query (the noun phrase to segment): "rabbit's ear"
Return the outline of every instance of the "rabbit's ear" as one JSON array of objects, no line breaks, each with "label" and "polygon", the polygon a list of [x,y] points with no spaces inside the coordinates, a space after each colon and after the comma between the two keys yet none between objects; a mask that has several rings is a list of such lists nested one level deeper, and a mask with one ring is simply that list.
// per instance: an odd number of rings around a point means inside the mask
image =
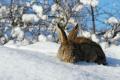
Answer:
[{"label": "rabbit's ear", "polygon": [[59,37],[59,38],[61,42],[61,44],[67,44],[68,42],[68,40],[65,32],[62,28],[61,26],[60,28],[60,24],[57,24],[57,28],[59,35],[58,33]]},{"label": "rabbit's ear", "polygon": [[77,35],[79,28],[78,23],[73,29],[70,33],[69,31],[68,39],[70,40],[74,40],[77,36]]}]

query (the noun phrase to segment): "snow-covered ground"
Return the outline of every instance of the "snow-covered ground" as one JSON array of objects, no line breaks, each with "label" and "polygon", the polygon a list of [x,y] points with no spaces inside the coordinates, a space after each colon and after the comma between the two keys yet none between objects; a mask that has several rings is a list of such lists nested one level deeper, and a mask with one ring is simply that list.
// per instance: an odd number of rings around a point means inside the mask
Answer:
[{"label": "snow-covered ground", "polygon": [[39,43],[29,45],[27,46],[18,46],[10,44],[10,43],[5,45],[4,47],[2,46],[0,46],[0,80],[119,80],[120,78],[119,73],[120,75],[120,46],[114,46],[114,45],[109,48],[104,49],[107,59],[109,65],[108,66],[98,65],[94,63],[90,63],[82,62],[76,64],[72,64],[66,63],[59,61],[56,56],[57,50],[59,48],[59,44],[54,43],[50,42],[37,42]]}]

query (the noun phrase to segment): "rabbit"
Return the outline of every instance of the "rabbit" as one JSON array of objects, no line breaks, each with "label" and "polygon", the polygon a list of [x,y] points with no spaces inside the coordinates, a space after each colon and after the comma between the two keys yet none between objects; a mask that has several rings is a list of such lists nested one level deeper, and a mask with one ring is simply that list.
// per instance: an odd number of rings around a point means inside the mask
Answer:
[{"label": "rabbit", "polygon": [[70,32],[68,36],[66,35],[65,31],[61,28],[59,24],[57,26],[58,33],[59,31],[59,35],[61,42],[61,44],[58,51],[57,57],[62,61],[71,63],[75,63],[81,61],[94,62],[98,64],[100,64],[107,65],[106,58],[106,57],[102,49],[99,44],[98,44],[87,38],[83,37],[77,37],[78,29],[78,23],[74,28],[71,32]]}]

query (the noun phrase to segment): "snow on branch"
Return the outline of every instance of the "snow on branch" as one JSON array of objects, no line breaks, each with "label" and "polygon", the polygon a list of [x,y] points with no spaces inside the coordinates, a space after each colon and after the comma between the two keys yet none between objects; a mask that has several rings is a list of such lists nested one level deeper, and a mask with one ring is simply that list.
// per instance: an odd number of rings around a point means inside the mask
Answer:
[{"label": "snow on branch", "polygon": [[61,7],[57,4],[56,3],[52,5],[51,8],[52,13],[54,13],[58,10],[61,10]]},{"label": "snow on branch", "polygon": [[105,22],[109,24],[115,24],[119,23],[119,20],[115,17],[112,17],[108,18]]},{"label": "snow on branch", "polygon": [[95,7],[99,4],[99,0],[81,0],[79,1],[85,5],[92,5],[90,6]]},{"label": "snow on branch", "polygon": [[76,11],[76,12],[81,10],[83,8],[83,4],[78,4],[73,7],[72,11]]}]

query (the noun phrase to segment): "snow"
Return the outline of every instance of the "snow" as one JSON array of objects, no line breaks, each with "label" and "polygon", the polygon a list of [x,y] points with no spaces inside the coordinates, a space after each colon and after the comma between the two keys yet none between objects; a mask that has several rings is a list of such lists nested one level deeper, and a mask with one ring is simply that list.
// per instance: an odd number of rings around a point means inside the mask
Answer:
[{"label": "snow", "polygon": [[98,35],[96,35],[84,30],[80,30],[78,36],[82,36],[90,39],[97,43],[99,43],[100,39],[96,36]]},{"label": "snow", "polygon": [[99,0],[80,0],[80,2],[81,2],[85,5],[90,5],[94,7],[95,7],[99,4]]},{"label": "snow", "polygon": [[115,37],[110,39],[110,42],[113,44],[119,45],[120,43],[120,33],[118,33],[118,35],[117,33]]},{"label": "snow", "polygon": [[[116,59],[120,59],[120,53],[119,55],[120,50],[120,46],[112,45],[110,47],[106,49],[106,50],[108,54],[107,53],[108,57],[111,57]],[[114,63],[113,61],[112,63]],[[120,66],[119,64],[116,65],[119,65]]]},{"label": "snow", "polygon": [[27,23],[35,23],[39,21],[40,19],[37,15],[33,14],[23,14],[22,17],[22,22]]},{"label": "snow", "polygon": [[94,42],[99,43],[99,41],[98,37],[94,34],[92,34],[91,37]]},{"label": "snow", "polygon": [[6,41],[5,37],[1,37],[0,40],[0,44],[4,44]]},{"label": "snow", "polygon": [[104,41],[101,45],[103,46],[101,47],[105,49],[110,47],[110,44],[109,43],[105,41],[105,43]]},{"label": "snow", "polygon": [[47,20],[48,18],[48,16],[46,15],[42,15],[41,19],[43,20]]},{"label": "snow", "polygon": [[28,8],[29,6],[30,8],[31,4],[30,2],[26,2],[25,4]]},{"label": "snow", "polygon": [[106,38],[112,38],[114,34],[114,30],[108,30],[103,36]]},{"label": "snow", "polygon": [[118,19],[114,17],[110,17],[110,19],[109,17],[107,21],[106,19],[106,23],[113,24],[119,23]]},{"label": "snow", "polygon": [[98,65],[94,63],[92,63],[80,62],[76,64],[72,64],[66,63],[59,61],[60,60],[56,58],[56,54],[59,47],[59,44],[54,43],[50,42],[38,42],[40,43],[33,44],[31,45],[18,47],[14,45],[14,49],[10,48],[6,48],[11,46],[4,47],[0,46],[0,51],[1,49],[0,56],[0,79],[3,80],[65,80],[63,79],[68,80],[115,80],[120,78],[119,74],[120,72],[120,53],[119,55],[120,50],[120,46],[117,46],[113,45],[109,48],[103,50],[105,51],[107,58],[107,60],[109,64],[108,66]]},{"label": "snow", "polygon": [[[47,41],[49,42],[45,41],[37,42],[37,43],[29,45],[23,46],[19,45],[19,46],[14,43],[14,41],[9,41],[8,43],[3,46],[16,49],[21,49],[19,50],[23,49],[21,50],[26,50],[38,52],[41,52],[48,55],[52,56],[56,56],[56,53],[58,49],[59,45],[55,43],[51,42]],[[42,34],[42,36],[43,36],[43,35]]]},{"label": "snow", "polygon": [[[104,66],[105,65],[100,65],[93,63],[80,62],[75,64],[67,63],[60,61],[57,57],[57,52],[60,46],[60,44],[52,42],[53,41],[57,41],[57,34],[52,35],[52,33],[46,33],[44,31],[47,30],[41,26],[31,26],[35,28],[34,29],[29,27],[29,31],[28,32],[23,30],[23,28],[16,26],[18,27],[13,27],[9,24],[12,28],[8,28],[3,26],[5,28],[4,35],[4,36],[0,38],[1,45],[8,41],[5,45],[1,46],[0,47],[0,80],[113,80],[120,79],[120,75],[119,77],[120,71],[120,46],[117,42],[116,45],[110,44],[109,47],[105,47],[109,45],[107,44],[109,43],[105,42],[100,43],[99,39],[95,34],[91,34],[90,32],[82,30],[80,31],[79,36],[84,36],[90,38],[101,45],[107,57],[107,59],[108,65]],[[35,23],[41,20],[47,20],[48,16],[44,14],[43,15],[43,10],[42,6],[34,4],[35,0],[32,0],[31,4],[30,2],[26,3],[25,7],[31,7],[35,13],[36,14],[23,14],[22,17],[22,21],[25,23]],[[54,30],[54,26],[57,22],[59,22],[65,24],[67,21],[66,22],[66,17],[64,13],[64,10],[57,4],[53,4],[51,8],[51,10],[54,14],[55,12],[57,13],[53,15],[61,18],[52,19],[53,26],[52,24],[51,31]],[[118,41],[119,43],[120,35],[120,34],[118,34],[112,39],[111,39],[113,35],[114,31],[110,30],[109,30],[105,33],[104,37],[108,38],[112,43]],[[79,0],[85,5],[89,5],[93,7],[95,7],[99,4],[99,0]],[[80,4],[76,3],[77,4],[72,8],[73,13],[76,12],[80,11],[84,6]],[[108,23],[113,24],[119,23],[119,22],[118,18],[112,17],[108,19]],[[0,17],[3,17],[7,12],[6,7],[2,6],[0,9]],[[77,24],[74,18],[70,17],[69,21],[68,19],[68,23],[75,25]],[[45,33],[44,35],[40,32],[41,33],[38,37],[37,31],[39,33],[36,29],[38,29],[38,27],[41,27],[40,31],[44,32],[43,33]],[[8,26],[7,22],[8,20],[4,19],[1,19],[1,22],[7,24],[6,26]],[[15,10],[19,7],[15,6],[14,8]],[[65,31],[68,36],[68,33],[65,29]],[[54,36],[56,37],[54,39],[53,35]],[[20,13],[22,12],[21,10]]]},{"label": "snow", "polygon": [[26,46],[24,45],[29,45],[30,43],[30,41],[26,39],[24,39],[21,43],[21,45]]},{"label": "snow", "polygon": [[22,17],[22,22],[27,23],[37,23],[40,19],[45,20],[49,19],[48,18],[48,16],[46,15],[44,15],[41,13],[37,14],[23,14]]},{"label": "snow", "polygon": [[41,35],[38,36],[38,41],[44,42],[47,41],[47,37],[46,36],[41,34]]},{"label": "snow", "polygon": [[12,31],[11,33],[13,38],[18,38],[16,39],[20,41],[23,40],[24,36],[24,31],[19,27],[15,27]]},{"label": "snow", "polygon": [[73,7],[72,11],[76,11],[76,12],[80,11],[83,7],[83,5],[82,4],[78,4]]},{"label": "snow", "polygon": [[6,6],[0,6],[0,18],[3,17],[5,17],[7,14],[7,10]]},{"label": "snow", "polygon": [[117,41],[118,40],[119,42],[120,38],[120,33],[119,33],[110,41]]},{"label": "snow", "polygon": [[53,41],[51,42],[55,41],[54,37],[53,36],[49,34],[47,37],[48,42],[49,41]]},{"label": "snow", "polygon": [[83,30],[80,30],[80,34],[79,32],[78,36],[83,36],[89,38],[91,38],[91,33],[87,31]]},{"label": "snow", "polygon": [[32,42],[35,38],[33,37],[36,37],[32,34],[32,30],[31,32],[28,32],[28,31],[24,33],[24,39],[27,39],[23,41],[27,42],[25,41],[28,40],[28,42]]},{"label": "snow", "polygon": [[74,18],[71,18],[67,21],[70,23],[74,25],[78,24],[77,23]]},{"label": "snow", "polygon": [[38,14],[42,15],[43,14],[43,10],[42,6],[34,4],[32,7],[33,11],[37,13]]},{"label": "snow", "polygon": [[59,5],[57,4],[53,4],[51,7],[51,11],[54,13],[59,7]]},{"label": "snow", "polygon": [[6,11],[6,6],[1,6],[0,9],[0,13],[2,13]]}]

